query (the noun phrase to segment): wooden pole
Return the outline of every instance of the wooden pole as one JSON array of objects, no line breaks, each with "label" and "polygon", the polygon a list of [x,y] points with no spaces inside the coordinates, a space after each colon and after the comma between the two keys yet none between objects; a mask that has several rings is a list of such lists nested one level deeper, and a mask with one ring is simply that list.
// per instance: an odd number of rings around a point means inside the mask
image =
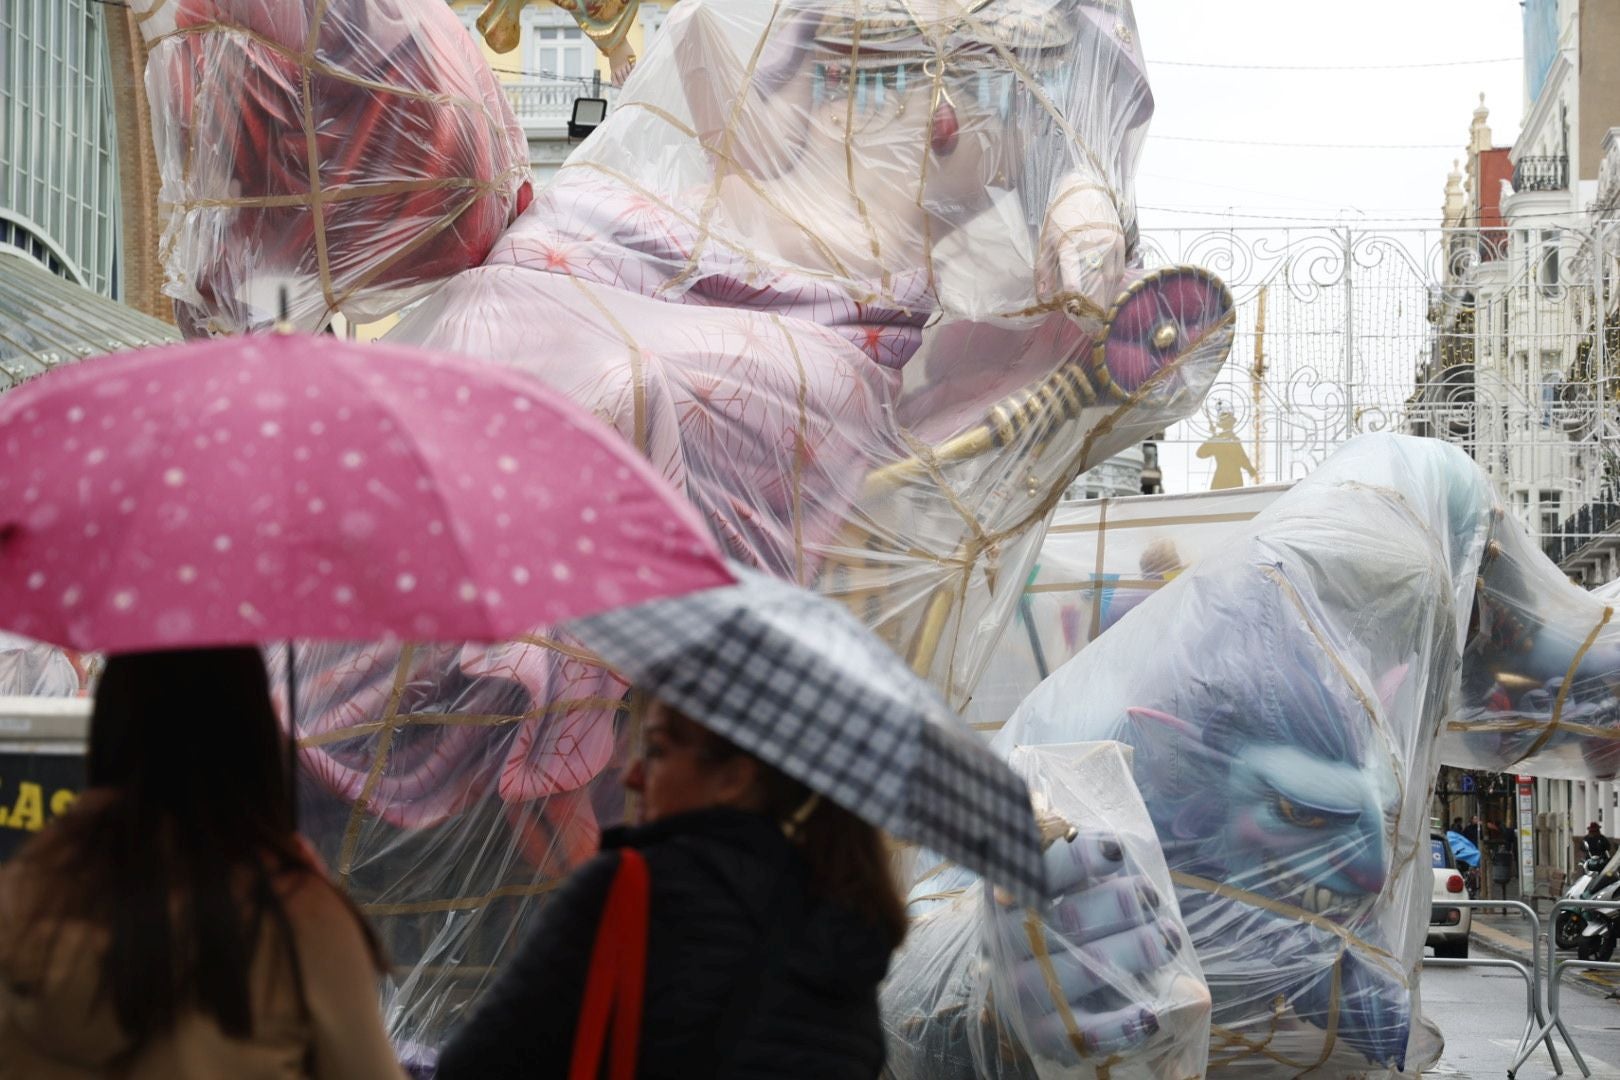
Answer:
[{"label": "wooden pole", "polygon": [[135,13],[125,6],[102,5],[102,20],[108,43],[120,181],[123,303],[171,324],[175,322],[172,304],[162,292],[164,272],[159,252],[162,223],[157,204],[160,182],[145,82],[147,53]]}]

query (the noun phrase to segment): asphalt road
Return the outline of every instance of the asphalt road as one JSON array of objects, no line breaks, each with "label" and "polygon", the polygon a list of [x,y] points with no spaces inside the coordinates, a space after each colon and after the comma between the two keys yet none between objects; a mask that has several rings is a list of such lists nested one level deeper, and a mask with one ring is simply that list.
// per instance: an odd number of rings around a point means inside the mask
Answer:
[{"label": "asphalt road", "polygon": [[[1523,978],[1507,969],[1424,969],[1421,987],[1422,1011],[1439,1025],[1447,1043],[1441,1062],[1423,1075],[1450,1078],[1502,1078],[1513,1058],[1525,1023],[1525,995]],[[1595,1080],[1620,1080],[1620,1000],[1608,1000],[1567,980],[1562,990],[1562,1016]],[[1556,1076],[1544,1047],[1529,1059],[1517,1076],[1522,1080],[1536,1080]],[[1563,1044],[1554,1036],[1565,1076],[1579,1079],[1580,1074]]]}]

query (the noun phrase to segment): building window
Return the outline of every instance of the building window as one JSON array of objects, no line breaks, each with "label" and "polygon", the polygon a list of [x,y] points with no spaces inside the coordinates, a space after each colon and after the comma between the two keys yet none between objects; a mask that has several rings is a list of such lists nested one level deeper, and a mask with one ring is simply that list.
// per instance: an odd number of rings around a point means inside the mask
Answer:
[{"label": "building window", "polygon": [[1549,296],[1555,291],[1559,283],[1559,232],[1555,230],[1541,230],[1540,235],[1540,245],[1538,269],[1538,283],[1541,287],[1543,296]]},{"label": "building window", "polygon": [[667,17],[668,11],[660,5],[648,4],[644,3],[639,10],[643,31],[643,55],[648,54],[660,36],[662,27]]},{"label": "building window", "polygon": [[1562,516],[1560,509],[1560,493],[1556,491],[1540,490],[1539,495],[1539,511],[1540,531],[1543,536],[1554,535],[1560,531]]},{"label": "building window", "polygon": [[573,79],[587,79],[594,69],[592,58],[593,46],[577,26],[537,25],[529,28],[525,38],[525,73],[530,76],[548,79],[562,78]]},{"label": "building window", "polygon": [[0,208],[10,211],[0,223],[0,242],[40,256],[57,273],[118,299],[121,232],[113,85],[100,5],[88,0],[0,0]]}]

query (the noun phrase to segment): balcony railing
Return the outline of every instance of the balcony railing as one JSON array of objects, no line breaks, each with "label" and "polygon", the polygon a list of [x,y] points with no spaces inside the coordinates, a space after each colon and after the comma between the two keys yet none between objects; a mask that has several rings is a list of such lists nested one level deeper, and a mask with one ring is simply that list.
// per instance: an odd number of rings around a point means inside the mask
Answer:
[{"label": "balcony railing", "polygon": [[1478,256],[1483,263],[1507,258],[1509,243],[1509,231],[1502,227],[1487,227],[1478,229]]},{"label": "balcony railing", "polygon": [[1540,191],[1563,191],[1568,189],[1568,158],[1564,156],[1522,157],[1515,163],[1512,184],[1515,192]]},{"label": "balcony railing", "polygon": [[1543,551],[1555,562],[1560,564],[1598,536],[1620,528],[1620,503],[1615,502],[1613,494],[1609,493],[1585,505],[1563,521],[1559,531],[1542,536]]},{"label": "balcony railing", "polygon": [[610,107],[616,96],[616,89],[605,83],[596,83],[589,79],[549,79],[507,83],[502,86],[518,119],[525,126],[565,126],[572,114],[574,100],[583,97],[601,97],[609,101]]}]

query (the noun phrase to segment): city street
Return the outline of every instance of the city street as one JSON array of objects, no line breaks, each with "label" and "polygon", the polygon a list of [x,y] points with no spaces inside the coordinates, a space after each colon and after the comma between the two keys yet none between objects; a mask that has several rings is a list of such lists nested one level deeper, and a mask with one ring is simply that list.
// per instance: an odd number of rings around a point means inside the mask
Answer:
[{"label": "city street", "polygon": [[966,1080],[1033,1071],[1175,1080],[1620,1077],[1619,964],[1620,837],[1620,0],[1375,0],[1353,5],[1145,0],[0,0],[0,1078],[515,1080],[533,1075]]},{"label": "city street", "polygon": [[[1439,1025],[1447,1041],[1443,1058],[1426,1076],[1462,1078],[1502,1077],[1513,1058],[1524,1022],[1524,982],[1517,973],[1506,969],[1428,969],[1423,974],[1421,991],[1423,1012]],[[1605,999],[1600,993],[1565,980],[1561,1015],[1596,1080],[1620,1080],[1620,1001]],[[1528,1060],[1518,1076],[1531,1080],[1555,1076],[1544,1048]],[[1557,1042],[1565,1076],[1580,1076],[1562,1041]],[[1478,949],[1477,956],[1490,956],[1487,951]]]}]

